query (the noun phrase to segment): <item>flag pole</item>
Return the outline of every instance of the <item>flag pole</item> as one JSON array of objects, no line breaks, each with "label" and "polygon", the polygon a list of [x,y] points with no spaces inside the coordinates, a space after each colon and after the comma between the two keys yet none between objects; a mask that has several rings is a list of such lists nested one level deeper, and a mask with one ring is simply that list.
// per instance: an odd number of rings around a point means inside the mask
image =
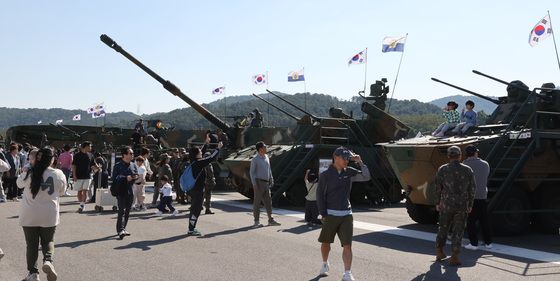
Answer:
[{"label": "flag pole", "polygon": [[365,53],[365,65],[364,82],[364,95],[366,95],[367,79],[367,66],[368,62],[367,55],[368,51],[367,53],[368,48],[366,46]]},{"label": "flag pole", "polygon": [[[268,94],[267,101],[268,99],[267,109],[268,113],[266,114],[268,115],[267,126],[271,126],[271,121],[270,123],[271,118],[270,113],[270,94]],[[268,71],[265,71],[266,75],[265,74],[266,88],[269,89],[269,76]]]},{"label": "flag pole", "polygon": [[[391,91],[391,95],[387,109],[387,113],[389,113],[395,90],[401,66],[404,54],[404,48],[403,51],[401,54],[400,62],[399,63],[398,68],[395,79],[392,92]],[[406,42],[408,34],[409,33],[406,33],[405,38],[405,42]]]},{"label": "flag pole", "polygon": [[560,59],[558,53],[555,37],[554,33],[555,33],[553,28],[552,23],[551,17],[549,12],[547,9],[547,13],[549,17],[551,29],[552,29],[552,33],[553,39],[557,61],[559,69],[560,69]]},{"label": "flag pole", "polygon": [[[307,112],[307,97],[306,84],[306,80],[304,77],[303,83],[304,81],[304,108]],[[302,73],[304,76],[305,77],[305,72],[304,68],[305,70],[304,66],[302,69]]]}]

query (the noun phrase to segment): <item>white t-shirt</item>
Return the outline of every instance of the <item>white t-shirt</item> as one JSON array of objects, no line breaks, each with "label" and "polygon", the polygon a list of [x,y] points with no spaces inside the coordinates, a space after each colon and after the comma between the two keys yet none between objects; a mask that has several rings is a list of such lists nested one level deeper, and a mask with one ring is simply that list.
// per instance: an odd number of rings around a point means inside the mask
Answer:
[{"label": "white t-shirt", "polygon": [[161,187],[160,192],[161,194],[162,192],[163,196],[172,196],[172,186],[168,183],[167,183]]},{"label": "white t-shirt", "polygon": [[61,170],[48,167],[43,173],[43,177],[39,191],[34,199],[31,190],[31,175],[25,180],[26,173],[21,174],[17,180],[17,186],[23,190],[22,199],[20,203],[19,221],[21,226],[34,227],[51,227],[59,224],[59,195],[64,194],[67,185],[66,178]]}]

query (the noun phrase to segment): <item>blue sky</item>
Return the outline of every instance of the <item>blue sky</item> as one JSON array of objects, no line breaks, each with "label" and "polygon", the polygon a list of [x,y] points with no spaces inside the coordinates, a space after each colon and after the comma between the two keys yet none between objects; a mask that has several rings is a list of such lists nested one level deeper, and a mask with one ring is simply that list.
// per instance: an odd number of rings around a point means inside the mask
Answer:
[{"label": "blue sky", "polygon": [[181,88],[183,92],[196,101],[206,104],[223,96],[210,95],[213,88],[225,85],[227,96],[264,92],[265,87],[252,85],[251,76],[269,71],[269,89],[290,93],[303,92],[303,83],[287,83],[287,73],[305,67],[306,86],[308,91],[332,95],[348,100],[364,87],[364,65],[347,66],[347,59],[368,46],[368,85],[381,77],[387,77],[392,88],[401,53],[380,53],[383,36],[399,36],[409,33],[400,74],[394,98],[427,101],[459,92],[431,81],[429,77],[436,77],[480,93],[496,96],[505,94],[505,86],[471,73],[473,68],[509,81],[519,79],[533,88],[549,81],[560,85],[560,71],[557,64],[551,36],[532,49],[527,42],[530,30],[550,10],[553,25],[560,27],[560,2],[554,1],[274,1],[2,1],[0,12],[0,78],[1,106],[24,108],[85,108],[102,101],[109,112],[124,110],[145,113],[168,111],[186,106],[181,100],[165,91],[158,83],[134,65],[99,41],[99,35],[106,33],[125,49],[161,75]]}]

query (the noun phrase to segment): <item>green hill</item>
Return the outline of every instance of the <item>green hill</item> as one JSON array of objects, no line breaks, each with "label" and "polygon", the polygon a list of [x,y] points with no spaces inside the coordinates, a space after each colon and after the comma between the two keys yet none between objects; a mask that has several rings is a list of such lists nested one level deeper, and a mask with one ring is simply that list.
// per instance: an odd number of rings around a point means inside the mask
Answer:
[{"label": "green hill", "polygon": [[[40,119],[43,124],[53,123],[57,120],[62,119],[64,124],[81,125],[101,125],[105,122],[105,126],[132,127],[138,118],[149,119],[161,119],[169,127],[174,127],[182,129],[203,129],[215,127],[190,107],[181,108],[170,111],[139,116],[133,113],[125,112],[108,113],[105,118],[93,119],[83,110],[71,110],[59,108],[45,109],[39,109],[35,108],[23,109],[0,107],[0,131],[16,125],[35,125]],[[270,126],[295,126],[295,121],[285,114],[250,95],[243,96],[232,96],[202,105],[220,118],[231,124],[233,120],[232,116],[242,116],[257,108],[263,113],[265,125]],[[441,121],[439,117],[440,110],[438,106],[428,103],[424,103],[417,100],[393,100],[389,111],[411,127],[423,131],[430,130]],[[359,119],[364,117],[360,109],[362,100],[359,96],[349,100],[341,100],[332,96],[321,94],[309,94],[305,95],[300,93],[292,95],[281,94],[284,98],[317,116],[328,116],[328,110],[332,107],[337,107]],[[260,96],[296,116],[301,116],[304,114],[274,96],[267,94],[261,94]],[[72,116],[81,114],[81,121],[72,121]]]}]

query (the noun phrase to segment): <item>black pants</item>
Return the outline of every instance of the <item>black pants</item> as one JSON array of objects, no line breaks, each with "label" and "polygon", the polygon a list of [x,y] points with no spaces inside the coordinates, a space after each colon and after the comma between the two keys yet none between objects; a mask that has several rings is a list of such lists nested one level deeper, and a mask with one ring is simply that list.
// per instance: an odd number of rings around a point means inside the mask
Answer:
[{"label": "black pants", "polygon": [[475,199],[472,210],[468,217],[467,224],[467,230],[471,245],[478,246],[478,230],[476,225],[477,221],[478,221],[482,230],[483,238],[486,245],[492,243],[491,232],[487,210],[487,206],[486,200],[482,199]]},{"label": "black pants", "polygon": [[203,188],[199,189],[195,187],[195,188],[190,191],[192,200],[190,213],[189,216],[189,230],[191,231],[195,229],[198,219],[202,209],[204,196],[204,192]]},{"label": "black pants", "polygon": [[305,221],[309,223],[317,224],[321,224],[321,222],[318,218],[319,213],[318,210],[317,202],[316,201],[312,201],[306,200],[305,207]]},{"label": "black pants", "polygon": [[166,205],[170,210],[172,212],[176,211],[175,210],[175,209],[172,205],[172,196],[162,196],[159,204],[157,208],[162,212],[164,212],[166,209]]},{"label": "black pants", "polygon": [[4,184],[7,188],[6,196],[8,200],[16,198],[18,195],[18,190],[16,182],[17,178],[18,177],[15,177],[11,178],[7,178],[7,179],[4,183]]},{"label": "black pants", "polygon": [[121,231],[126,229],[127,224],[129,217],[130,210],[133,202],[133,195],[127,195],[121,195],[117,196],[118,210],[118,215],[117,219],[116,228],[117,234]]}]

